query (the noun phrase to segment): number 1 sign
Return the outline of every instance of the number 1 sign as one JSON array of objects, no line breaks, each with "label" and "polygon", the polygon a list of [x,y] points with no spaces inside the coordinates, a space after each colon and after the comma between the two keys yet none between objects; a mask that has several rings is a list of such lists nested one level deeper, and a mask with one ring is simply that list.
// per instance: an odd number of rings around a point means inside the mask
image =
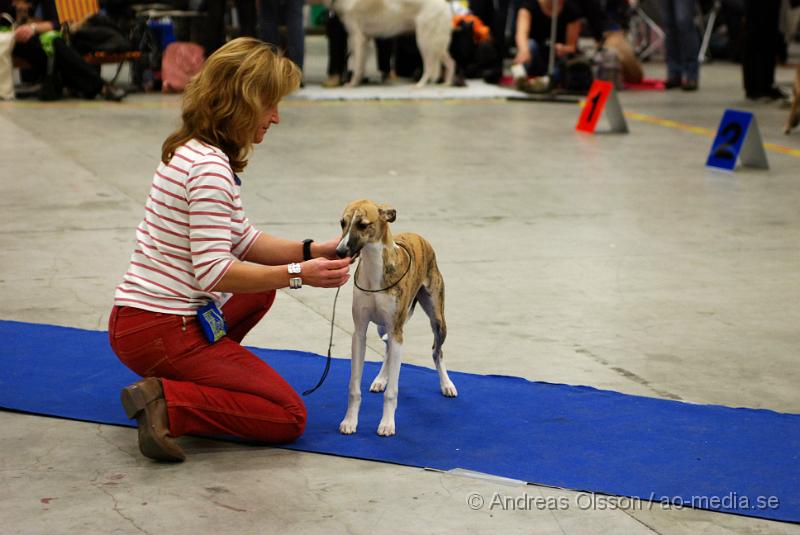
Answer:
[{"label": "number 1 sign", "polygon": [[768,169],[768,163],[762,140],[755,116],[749,112],[727,109],[724,113],[706,163],[710,167],[733,171],[740,157],[743,165],[757,168]]},{"label": "number 1 sign", "polygon": [[605,114],[611,126],[611,132],[628,133],[628,127],[617,94],[612,83],[607,81],[595,80],[589,90],[586,101],[576,126],[576,130],[593,133],[601,114],[605,109]]}]

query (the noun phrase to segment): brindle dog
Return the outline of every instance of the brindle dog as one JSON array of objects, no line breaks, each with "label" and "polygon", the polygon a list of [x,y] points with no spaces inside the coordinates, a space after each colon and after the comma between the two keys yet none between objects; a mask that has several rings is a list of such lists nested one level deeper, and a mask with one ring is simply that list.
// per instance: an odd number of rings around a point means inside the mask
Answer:
[{"label": "brindle dog", "polygon": [[444,312],[444,282],[437,265],[433,248],[423,237],[412,233],[403,233],[393,237],[388,224],[396,219],[396,210],[386,205],[378,205],[368,200],[359,200],[350,203],[345,209],[341,222],[343,234],[336,251],[339,256],[361,257],[354,279],[354,292],[352,310],[355,328],[352,340],[352,359],[347,412],[339,427],[342,434],[356,433],[361,397],[361,383],[366,345],[366,331],[370,322],[375,323],[387,347],[382,366],[370,389],[373,393],[384,391],[383,415],[377,431],[380,436],[395,435],[395,420],[404,326],[418,302],[429,318],[434,335],[433,358],[439,377],[442,395],[455,398],[457,391],[447,372],[443,359],[442,348],[446,335]]}]

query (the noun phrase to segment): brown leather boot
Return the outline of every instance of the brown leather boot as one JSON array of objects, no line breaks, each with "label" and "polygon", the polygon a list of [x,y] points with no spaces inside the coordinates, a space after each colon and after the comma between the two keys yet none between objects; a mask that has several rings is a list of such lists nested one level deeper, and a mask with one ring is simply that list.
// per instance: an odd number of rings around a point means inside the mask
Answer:
[{"label": "brown leather boot", "polygon": [[143,455],[156,460],[179,462],[185,460],[185,454],[169,434],[167,406],[163,394],[163,390],[159,379],[150,377],[124,388],[121,393],[122,404],[128,417],[137,419],[139,448]]}]

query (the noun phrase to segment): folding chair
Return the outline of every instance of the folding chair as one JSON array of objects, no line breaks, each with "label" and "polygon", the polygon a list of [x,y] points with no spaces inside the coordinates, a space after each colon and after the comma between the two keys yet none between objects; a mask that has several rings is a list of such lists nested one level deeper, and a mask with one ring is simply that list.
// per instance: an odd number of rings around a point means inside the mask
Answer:
[{"label": "folding chair", "polygon": [[[55,0],[56,8],[60,24],[70,26],[77,25],[81,23],[90,16],[99,12],[100,8],[98,0]],[[99,66],[105,64],[118,64],[116,72],[110,83],[115,83],[125,62],[138,60],[141,56],[141,51],[128,51],[116,53],[98,52],[87,53],[83,57],[84,61],[92,65]]]},{"label": "folding chair", "polygon": [[630,27],[631,38],[634,50],[638,58],[643,61],[648,59],[657,52],[663,50],[665,39],[665,33],[661,28],[646,12],[642,5],[646,1],[630,0],[629,3],[631,8]]},{"label": "folding chair", "polygon": [[[701,45],[698,56],[699,63],[704,63],[706,59],[711,37],[713,33],[716,20],[722,7],[722,2],[719,0],[715,0],[708,12],[707,17],[703,10],[702,6],[698,8],[700,12],[699,19],[701,23],[700,29],[703,30],[703,35]],[[705,19],[704,29],[702,23]]]}]

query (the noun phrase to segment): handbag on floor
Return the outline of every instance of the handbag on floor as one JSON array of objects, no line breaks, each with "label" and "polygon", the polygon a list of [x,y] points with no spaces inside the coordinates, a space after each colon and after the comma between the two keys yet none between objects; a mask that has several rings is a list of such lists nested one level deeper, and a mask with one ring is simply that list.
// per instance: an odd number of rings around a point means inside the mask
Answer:
[{"label": "handbag on floor", "polygon": [[205,60],[203,47],[191,42],[173,42],[167,46],[162,61],[162,92],[182,92],[191,78],[201,70]]}]

